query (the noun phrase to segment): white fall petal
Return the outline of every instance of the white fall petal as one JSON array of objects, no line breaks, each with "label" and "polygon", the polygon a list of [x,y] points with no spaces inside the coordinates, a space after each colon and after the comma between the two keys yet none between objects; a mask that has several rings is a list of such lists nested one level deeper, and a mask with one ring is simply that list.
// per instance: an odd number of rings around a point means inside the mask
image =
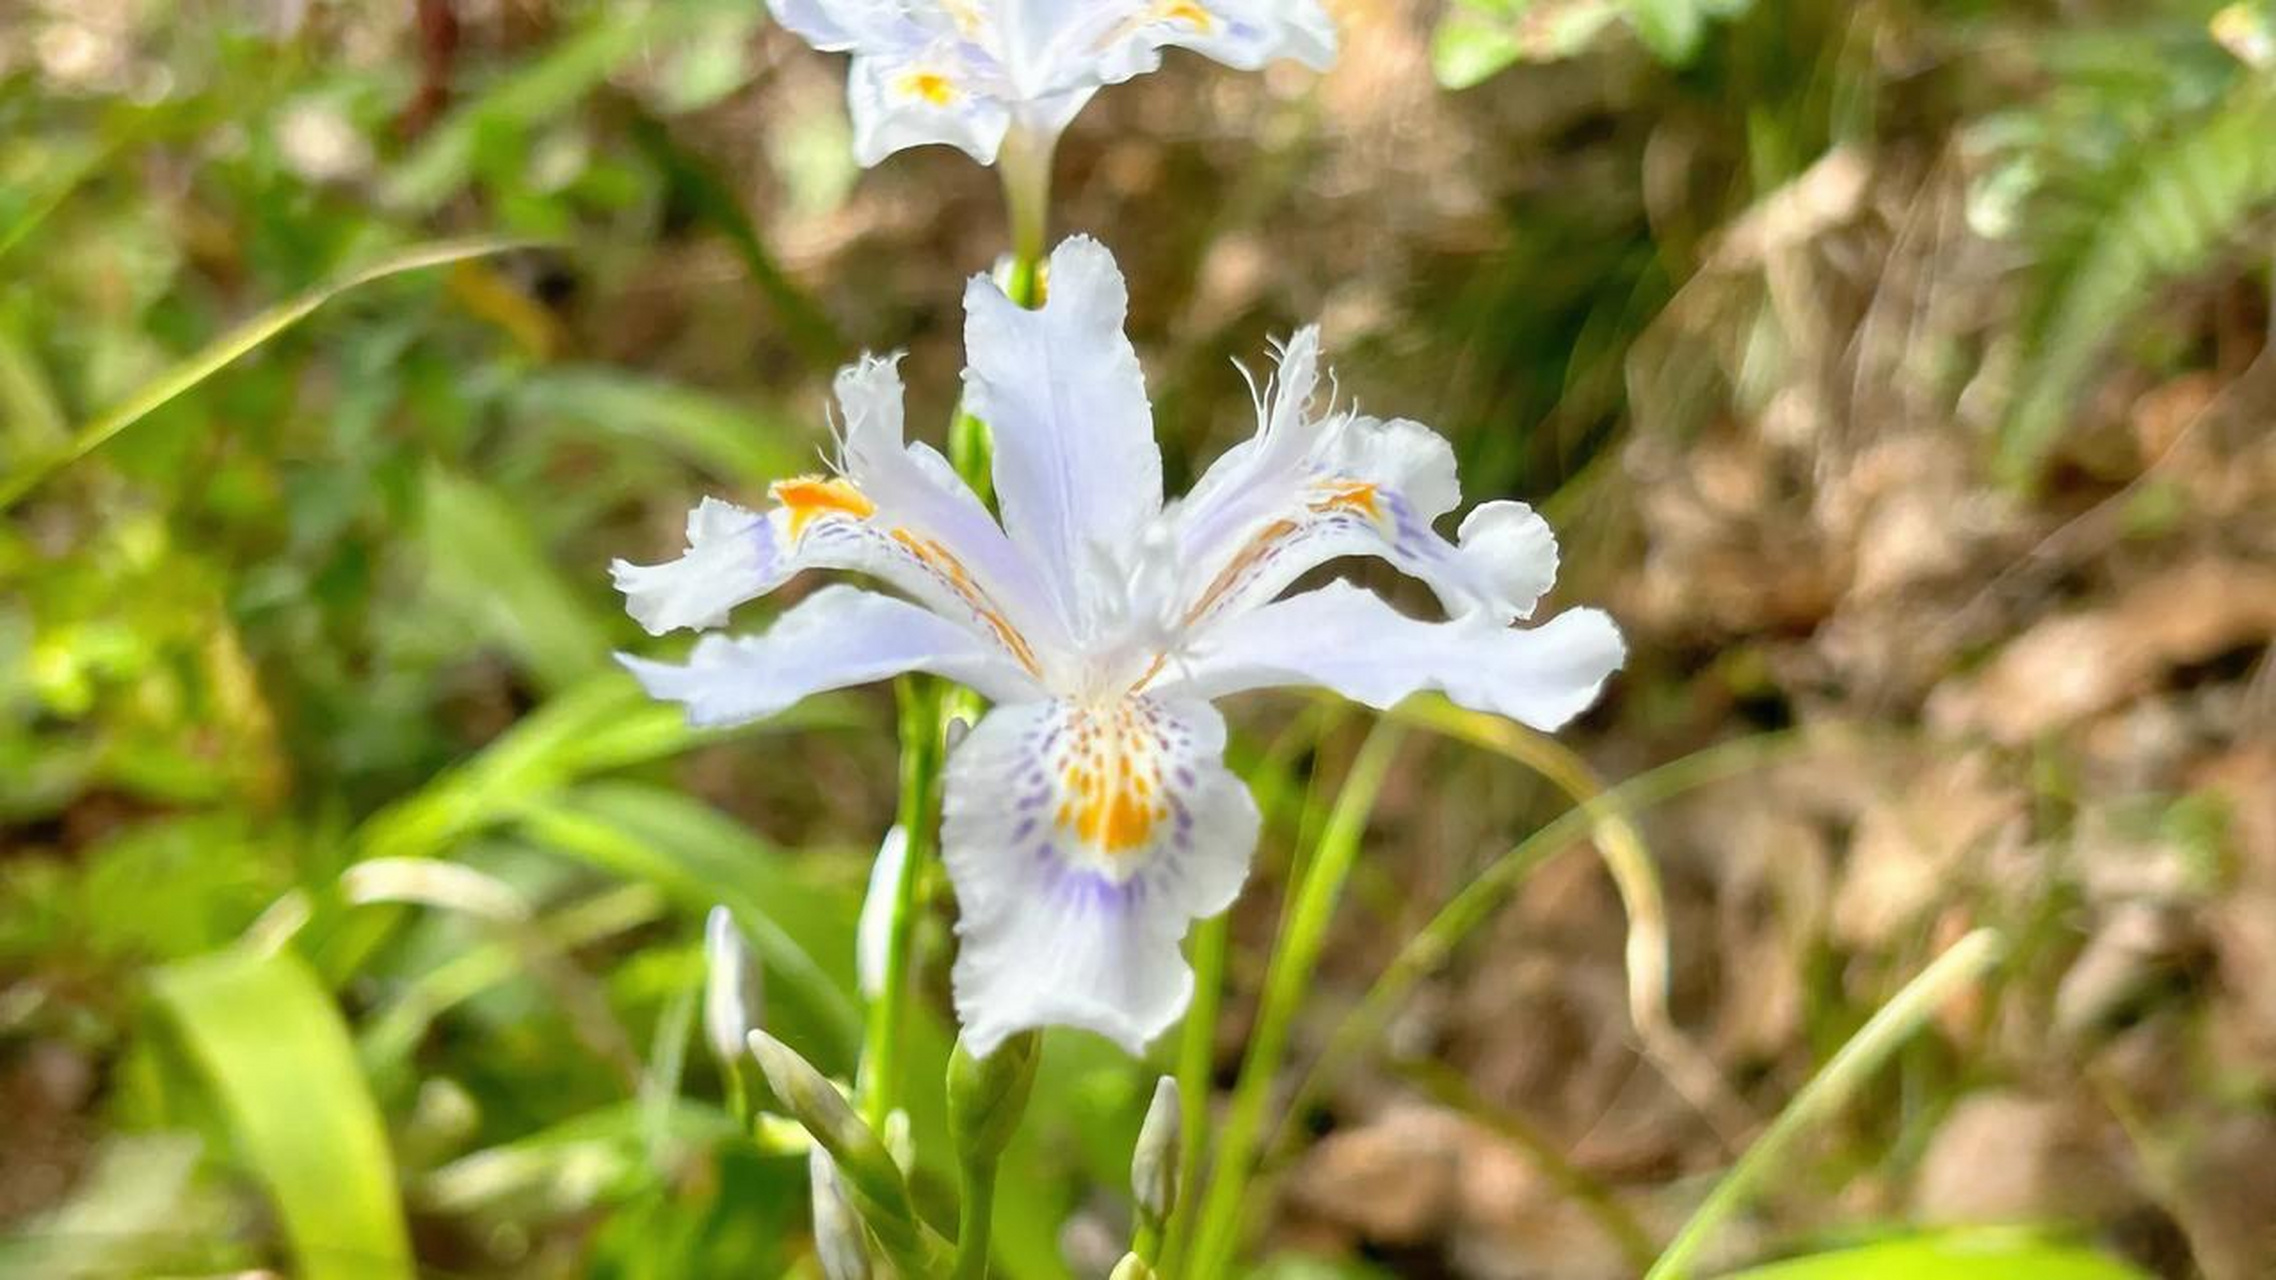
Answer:
[{"label": "white fall petal", "polygon": [[1337,53],[1334,27],[1318,0],[878,0],[769,0],[777,20],[819,50],[852,54],[847,93],[857,159],[865,168],[906,147],[937,143],[955,146],[983,164],[993,164],[1007,132],[1016,127],[1044,139],[1055,138],[1097,89],[1156,69],[1166,47],[1186,47],[1236,69],[1253,70],[1284,57],[1325,71]]},{"label": "white fall petal", "polygon": [[[1125,283],[1103,247],[1074,238],[1052,254],[1046,305],[1022,311],[984,278],[967,290],[968,393],[994,431],[1001,525],[931,449],[903,440],[900,384],[890,361],[864,360],[839,377],[839,474],[782,481],[762,512],[708,500],[689,516],[687,551],[670,564],[614,566],[632,613],[652,631],[719,625],[731,608],[815,567],[867,574],[907,599],[836,586],[820,589],[753,638],[703,637],[683,664],[623,659],[654,695],[683,703],[699,724],[732,724],[771,714],[812,693],[920,670],[967,684],[998,704],[948,756],[941,849],[961,911],[954,994],[967,1042],[981,1054],[1014,1032],[1051,1025],[1087,1028],[1138,1052],[1185,1009],[1193,978],[1178,949],[1193,920],[1225,910],[1242,886],[1259,832],[1255,803],[1221,761],[1225,730],[1211,700],[1273,686],[1323,686],[1380,709],[1423,690],[1548,731],[1587,708],[1623,657],[1618,631],[1602,612],[1577,608],[1523,629],[1558,572],[1556,540],[1538,513],[1514,501],[1476,506],[1448,539],[1435,526],[1460,504],[1452,449],[1419,423],[1375,420],[1321,402],[1318,334],[1306,328],[1282,347],[1276,379],[1260,398],[1257,436],[1226,452],[1183,500],[1165,506],[1143,377],[1124,331]],[[1418,619],[1347,583],[1283,596],[1306,571],[1353,554],[1380,558],[1430,587],[1446,617]],[[861,939],[865,986],[875,984],[902,844],[889,837],[874,876]]]},{"label": "white fall petal", "polygon": [[981,1057],[1012,1033],[1041,1025],[1074,1026],[1106,1035],[1135,1055],[1183,1013],[1194,979],[1178,948],[1191,921],[1227,909],[1243,884],[1260,823],[1247,788],[1221,764],[1225,730],[1219,714],[1205,702],[1139,695],[1104,708],[1049,701],[997,708],[984,718],[949,762],[943,832],[944,857],[960,903],[959,948],[952,978],[965,1041]]}]

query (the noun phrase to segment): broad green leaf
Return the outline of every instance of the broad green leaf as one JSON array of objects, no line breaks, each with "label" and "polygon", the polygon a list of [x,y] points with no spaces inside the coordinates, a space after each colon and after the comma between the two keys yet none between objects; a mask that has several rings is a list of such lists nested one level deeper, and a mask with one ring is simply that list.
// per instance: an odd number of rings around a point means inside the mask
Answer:
[{"label": "broad green leaf", "polygon": [[302,1280],[408,1280],[415,1272],[383,1121],[372,1101],[340,1013],[307,965],[289,951],[270,955],[231,950],[161,969],[153,980],[157,998],[219,1102],[242,1158],[266,1189],[278,1213]]},{"label": "broad green leaf", "polygon": [[854,903],[810,886],[782,854],[721,813],[693,799],[663,788],[630,782],[597,782],[526,809],[522,830],[539,843],[621,877],[651,883],[693,913],[718,903],[728,905],[748,934],[768,974],[770,997],[785,996],[816,1024],[813,1029],[836,1040],[835,1049],[849,1051],[858,1040],[860,1020],[851,1001]]},{"label": "broad green leaf", "polygon": [[524,246],[528,242],[502,239],[438,242],[398,253],[257,314],[170,369],[106,413],[79,428],[61,452],[27,462],[0,480],[0,510],[7,509],[53,472],[88,454],[128,427],[299,322],[329,300],[345,292],[394,275],[493,254]]},{"label": "broad green leaf", "polygon": [[440,855],[453,842],[511,818],[534,799],[593,773],[675,755],[702,739],[677,708],[651,700],[628,675],[608,672],[555,696],[470,760],[370,817],[357,832],[358,856],[422,857]]},{"label": "broad green leaf", "polygon": [[723,480],[756,488],[782,477],[813,468],[814,445],[824,439],[820,406],[816,404],[812,422],[791,422],[770,409],[742,406],[712,394],[622,371],[600,368],[561,368],[537,371],[521,381],[513,393],[516,412],[538,420],[560,419],[663,446]]},{"label": "broad green leaf", "polygon": [[500,495],[471,479],[434,467],[425,481],[423,533],[429,560],[429,580],[439,597],[464,618],[476,635],[502,646],[546,687],[559,690],[604,670],[610,648],[610,631],[587,600],[571,589],[548,560],[529,521]]},{"label": "broad green leaf", "polygon": [[1968,1231],[1892,1240],[1792,1259],[1731,1274],[1725,1280],[1916,1280],[1928,1276],[1939,1280],[2148,1280],[2145,1273],[2084,1247],[2054,1243],[2029,1231],[2010,1229]]}]

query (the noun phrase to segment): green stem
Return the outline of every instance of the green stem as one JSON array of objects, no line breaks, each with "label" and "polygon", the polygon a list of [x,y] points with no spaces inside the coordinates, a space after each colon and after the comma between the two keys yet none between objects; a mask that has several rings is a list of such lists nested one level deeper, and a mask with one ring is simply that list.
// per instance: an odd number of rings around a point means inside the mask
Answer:
[{"label": "green stem", "polygon": [[1646,1280],[1677,1280],[1690,1274],[1691,1266],[1714,1232],[1740,1208],[1767,1172],[1785,1161],[1800,1134],[1847,1102],[1888,1057],[1948,998],[1988,970],[2000,957],[2004,944],[1995,930],[1978,929],[1958,941],[1883,1005],[1797,1094],[1711,1192],[1646,1275]]},{"label": "green stem", "polygon": [[1056,137],[1017,127],[1008,132],[998,155],[998,168],[1003,184],[1014,266],[1006,291],[1011,300],[1025,308],[1040,305],[1040,270],[1047,236],[1051,172]]},{"label": "green stem", "polygon": [[[1197,1213],[1198,1197],[1203,1179],[1209,1116],[1208,1106],[1213,1090],[1215,1028],[1221,1005],[1229,946],[1230,912],[1203,921],[1195,930],[1193,950],[1195,989],[1181,1033],[1176,1070],[1181,1112],[1179,1190],[1159,1257],[1161,1273],[1174,1275],[1183,1259]],[[1141,1254],[1151,1263],[1157,1259]]]},{"label": "green stem", "polygon": [[1213,1172],[1203,1204],[1189,1274],[1205,1278],[1223,1274],[1237,1251],[1249,1168],[1296,1014],[1310,988],[1325,938],[1384,777],[1402,739],[1404,729],[1385,719],[1371,731],[1347,775],[1310,863],[1299,882],[1268,969],[1265,994],[1217,1146]]},{"label": "green stem", "polygon": [[895,685],[900,712],[901,778],[898,819],[909,844],[896,888],[881,991],[868,1011],[861,1076],[860,1102],[863,1119],[880,1130],[898,1103],[902,1085],[901,1052],[910,989],[915,927],[919,913],[918,892],[926,862],[934,850],[942,745],[942,715],[945,699],[915,677],[906,677]]},{"label": "green stem", "polygon": [[960,1199],[957,1245],[953,1276],[957,1280],[985,1280],[988,1270],[997,1164],[993,1159],[983,1162],[972,1162],[965,1167]]}]

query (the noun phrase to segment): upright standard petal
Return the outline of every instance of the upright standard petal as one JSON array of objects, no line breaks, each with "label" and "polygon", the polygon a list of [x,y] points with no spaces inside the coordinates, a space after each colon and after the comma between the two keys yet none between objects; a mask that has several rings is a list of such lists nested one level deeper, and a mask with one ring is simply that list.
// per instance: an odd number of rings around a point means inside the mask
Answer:
[{"label": "upright standard petal", "polygon": [[1484,503],[1463,525],[1454,543],[1438,535],[1431,525],[1460,501],[1452,451],[1443,439],[1418,423],[1315,410],[1312,401],[1319,376],[1317,333],[1308,327],[1283,348],[1279,376],[1267,402],[1259,405],[1259,435],[1225,454],[1171,513],[1187,578],[1178,624],[1195,629],[1270,600],[1309,569],[1341,556],[1378,556],[1430,585],[1451,613],[1483,612],[1502,622],[1525,617],[1556,576],[1556,546],[1547,524],[1521,502]]},{"label": "upright standard petal", "polygon": [[1105,585],[1089,575],[1101,552],[1126,548],[1161,509],[1161,466],[1140,366],[1123,329],[1128,300],[1123,278],[1106,248],[1085,236],[1062,241],[1050,258],[1046,305],[1033,311],[1017,306],[987,276],[974,277],[966,292],[967,388],[971,410],[989,425],[995,437],[994,477],[1007,531],[1051,580],[1064,613],[1081,633],[1107,605]]},{"label": "upright standard petal", "polygon": [[1282,686],[1320,686],[1379,709],[1387,709],[1413,693],[1437,689],[1464,707],[1508,717],[1544,731],[1554,730],[1588,707],[1625,656],[1619,633],[1605,613],[1590,609],[1571,609],[1534,628],[1513,628],[1478,614],[1443,622],[1426,622],[1407,617],[1379,598],[1349,584],[1337,583],[1262,607],[1225,623],[1169,664],[1153,689],[1162,697],[1215,698],[1246,690]]},{"label": "upright standard petal", "polygon": [[698,642],[685,665],[619,655],[619,660],[655,698],[684,704],[691,722],[705,727],[740,724],[772,715],[816,693],[873,682],[912,671],[926,671],[963,683],[994,699],[1034,698],[1039,691],[1023,670],[1001,650],[967,630],[907,602],[841,585],[826,586],[787,612],[765,634],[733,639],[713,633]]},{"label": "upright standard petal", "polygon": [[1244,880],[1258,832],[1258,811],[1244,786],[1221,763],[1224,723],[1205,702],[1141,696],[1097,708],[1055,701],[1000,707],[983,719],[949,761],[944,806],[944,859],[958,896],[960,948],[953,975],[957,1011],[973,1053],[984,1056],[1011,1033],[1048,1025],[1077,1026],[1110,1037],[1135,1054],[1180,1016],[1194,981],[1178,947],[1191,921],[1229,907]]}]

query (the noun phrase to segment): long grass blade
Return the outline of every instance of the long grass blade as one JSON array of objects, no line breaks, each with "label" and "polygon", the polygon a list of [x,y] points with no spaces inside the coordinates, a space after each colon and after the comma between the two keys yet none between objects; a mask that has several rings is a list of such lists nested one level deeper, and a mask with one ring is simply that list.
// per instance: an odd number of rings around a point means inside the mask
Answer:
[{"label": "long grass blade", "polygon": [[1988,971],[1999,960],[2005,945],[1995,930],[1978,929],[1955,943],[1880,1008],[1798,1093],[1711,1192],[1646,1275],[1646,1280],[1677,1280],[1691,1274],[1691,1268],[1716,1231],[1743,1206],[1766,1174],[1781,1164],[1803,1133],[1846,1103],[1889,1056],[1947,999]]},{"label": "long grass blade", "polygon": [[130,426],[301,321],[325,303],[347,291],[396,275],[526,247],[531,242],[513,239],[485,238],[433,243],[397,253],[261,312],[177,364],[105,413],[79,428],[63,451],[31,462],[0,481],[0,510],[6,509],[55,472],[89,454]]}]

